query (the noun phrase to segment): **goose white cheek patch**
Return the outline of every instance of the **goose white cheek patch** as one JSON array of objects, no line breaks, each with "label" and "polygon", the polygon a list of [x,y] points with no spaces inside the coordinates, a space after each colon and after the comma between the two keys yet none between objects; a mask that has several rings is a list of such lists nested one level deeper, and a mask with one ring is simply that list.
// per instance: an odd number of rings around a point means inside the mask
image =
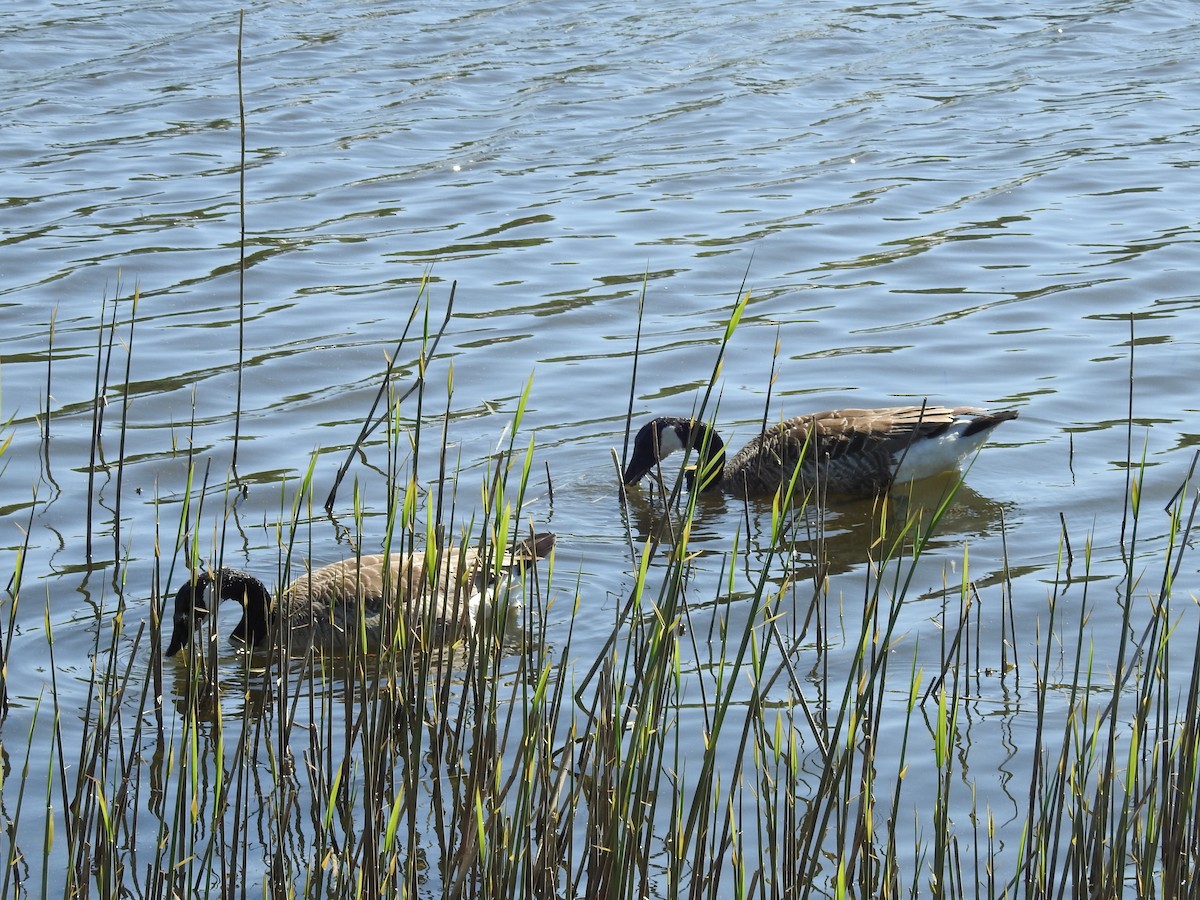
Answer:
[{"label": "goose white cheek patch", "polygon": [[683,450],[685,446],[678,433],[674,425],[666,425],[661,428],[658,438],[658,451],[659,459],[664,459],[669,455],[674,452]]}]

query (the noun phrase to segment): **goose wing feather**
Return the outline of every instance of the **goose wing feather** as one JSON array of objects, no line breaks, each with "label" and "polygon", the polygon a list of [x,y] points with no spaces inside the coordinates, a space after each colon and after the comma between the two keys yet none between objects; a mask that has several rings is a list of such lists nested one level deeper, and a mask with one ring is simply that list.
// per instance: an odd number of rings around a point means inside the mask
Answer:
[{"label": "goose wing feather", "polygon": [[[446,549],[434,555],[421,551],[349,558],[303,574],[288,585],[283,594],[283,613],[294,638],[317,641],[333,650],[342,649],[364,627],[369,647],[377,648],[402,620],[410,629],[431,630],[434,642],[459,638],[470,630],[492,581],[492,571],[476,547]],[[512,551],[511,561],[519,566],[546,555],[554,545],[554,534],[545,533],[517,543]],[[506,576],[509,566],[500,568],[500,577]]]},{"label": "goose wing feather", "polygon": [[[473,548],[463,551],[449,549],[439,555],[435,565],[424,552],[356,557],[340,561],[301,575],[288,585],[283,595],[283,613],[294,636],[315,641],[336,650],[359,633],[360,623],[366,629],[369,646],[377,646],[383,634],[402,619],[412,628],[430,625],[439,636],[454,637],[470,627],[478,597],[479,552]],[[313,634],[304,636],[298,633],[308,630]]]},{"label": "goose wing feather", "polygon": [[888,489],[898,461],[916,442],[940,436],[965,420],[976,420],[980,432],[1016,415],[1010,411],[995,413],[973,407],[950,407],[925,405],[866,409],[839,409],[803,415],[775,424],[751,440],[730,460],[725,474],[739,493],[772,492],[789,480],[799,464],[801,485],[808,489],[821,478],[833,492],[867,494]]}]

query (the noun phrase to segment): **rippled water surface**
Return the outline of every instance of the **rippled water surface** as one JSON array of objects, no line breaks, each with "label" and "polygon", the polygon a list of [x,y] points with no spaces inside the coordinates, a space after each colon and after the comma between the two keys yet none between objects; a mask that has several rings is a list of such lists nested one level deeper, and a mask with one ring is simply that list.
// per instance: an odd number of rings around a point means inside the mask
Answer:
[{"label": "rippled water surface", "polygon": [[[937,670],[944,581],[960,580],[965,548],[981,595],[983,628],[998,633],[1005,553],[1018,625],[1014,656],[1035,657],[1064,522],[1077,544],[1094,535],[1090,640],[1100,669],[1121,613],[1115,602],[1128,456],[1148,460],[1139,550],[1149,567],[1161,555],[1165,505],[1187,475],[1200,430],[1193,384],[1199,331],[1195,285],[1200,107],[1200,24],[1190,7],[1159,3],[973,3],[704,3],[652,8],[638,3],[248,3],[244,32],[245,180],[244,306],[239,308],[240,169],[236,5],[110,2],[16,3],[0,23],[5,163],[0,169],[0,420],[12,418],[0,482],[0,574],[23,564],[22,598],[8,650],[8,744],[28,731],[33,705],[49,684],[44,615],[54,629],[61,705],[84,704],[98,611],[121,589],[133,615],[149,620],[156,528],[168,562],[187,477],[186,447],[222,486],[232,461],[239,385],[237,473],[248,487],[225,558],[273,578],[278,558],[273,528],[311,461],[320,499],[355,440],[415,304],[438,320],[453,294],[453,313],[430,369],[426,418],[435,434],[448,405],[450,453],[468,506],[532,379],[519,445],[536,440],[531,516],[558,534],[557,566],[580,573],[580,604],[604,613],[580,628],[573,651],[586,663],[631,587],[627,528],[644,535],[646,509],[619,506],[612,450],[621,455],[643,296],[633,416],[690,413],[712,371],[726,320],[742,291],[751,299],[722,361],[717,415],[727,439],[740,445],[763,418],[821,409],[930,401],[1020,408],[971,467],[903,613],[898,657]],[[990,771],[1016,769],[1028,711],[1006,685],[990,681],[966,735],[981,792],[1001,820],[1015,816],[1024,799]],[[710,597],[736,536],[752,545],[768,532],[770,506],[703,505],[693,542]],[[860,603],[870,510],[853,504],[828,513],[833,594]],[[311,530],[316,562],[345,556],[332,523],[318,519]],[[102,439],[92,448],[98,377],[108,382]],[[415,378],[416,343],[399,349],[397,383]],[[368,530],[382,531],[387,498],[367,495]],[[1180,597],[1200,588],[1186,556],[1175,589]],[[214,552],[211,520],[200,550]],[[368,464],[351,473],[376,485]]]}]

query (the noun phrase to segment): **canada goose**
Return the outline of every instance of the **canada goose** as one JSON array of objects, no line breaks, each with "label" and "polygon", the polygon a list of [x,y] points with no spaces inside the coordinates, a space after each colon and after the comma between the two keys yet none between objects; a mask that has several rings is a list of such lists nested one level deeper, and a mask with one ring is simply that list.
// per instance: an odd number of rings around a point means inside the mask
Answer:
[{"label": "canada goose", "polygon": [[[714,430],[702,421],[673,417],[656,418],[642,427],[635,438],[632,456],[622,476],[625,485],[634,485],[674,450],[691,449],[697,453],[696,472],[701,472],[701,490],[725,489],[738,496],[769,494],[789,484],[797,465],[801,464],[796,491],[805,492],[818,485],[834,493],[867,496],[885,492],[893,483],[923,479],[957,467],[962,460],[981,446],[996,425],[1019,416],[1016,410],[991,411],[969,407],[907,406],[875,409],[843,409],[803,415],[775,424],[758,435],[727,461],[723,442]],[[690,488],[696,475],[691,470],[687,474]]]},{"label": "canada goose", "polygon": [[[176,594],[172,636],[165,655],[171,656],[188,645],[193,630],[220,600],[234,600],[243,606],[243,616],[231,634],[231,640],[257,648],[267,647],[278,637],[292,653],[305,653],[310,646],[317,652],[339,653],[348,651],[358,639],[361,614],[368,650],[380,649],[384,610],[391,605],[395,622],[403,618],[413,628],[431,620],[437,633],[432,640],[451,640],[469,632],[490,585],[495,583],[496,568],[475,547],[463,550],[448,548],[438,553],[433,572],[429,567],[429,554],[423,552],[355,557],[320,568],[294,580],[283,592],[279,614],[284,619],[281,633],[271,593],[259,578],[237,569],[223,568],[213,573],[204,572],[183,585]],[[502,578],[512,565],[522,566],[548,554],[555,542],[555,535],[543,532],[514,544],[500,570]],[[210,599],[214,587],[219,596],[215,602]]]}]

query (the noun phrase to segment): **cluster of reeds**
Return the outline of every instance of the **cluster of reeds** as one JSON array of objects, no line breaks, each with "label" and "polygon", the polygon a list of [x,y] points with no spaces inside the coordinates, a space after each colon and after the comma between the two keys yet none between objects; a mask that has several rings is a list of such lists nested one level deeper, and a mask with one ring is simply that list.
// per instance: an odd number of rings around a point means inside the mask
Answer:
[{"label": "cluster of reeds", "polygon": [[[4,699],[4,896],[536,897],[1183,896],[1191,892],[1200,852],[1196,813],[1200,634],[1174,590],[1191,535],[1196,492],[1186,483],[1169,505],[1169,526],[1144,550],[1142,465],[1131,459],[1122,528],[1121,631],[1099,656],[1087,642],[1093,539],[1064,541],[1057,577],[1042,597],[1015,599],[1007,561],[999,579],[977,585],[965,545],[942,595],[936,671],[897,626],[954,490],[927,509],[898,512],[883,500],[866,553],[853,570],[860,596],[836,596],[820,566],[794,566],[793,547],[820,561],[823,533],[793,484],[771,504],[769,533],[717,557],[692,552],[697,500],[677,487],[654,500],[655,526],[628,534],[629,591],[614,608],[606,641],[575,640],[576,606],[596,602],[569,562],[569,535],[547,564],[533,568],[467,639],[447,647],[400,623],[391,651],[334,658],[234,651],[215,630],[183,661],[163,660],[162,605],[190,568],[222,563],[241,493],[235,472],[213,487],[197,457],[177,455],[186,480],[153,537],[153,593],[117,577],[96,610],[86,700],[81,709],[65,698],[47,616],[48,686],[17,734]],[[316,457],[302,478],[281,490],[278,515],[264,532],[278,562],[278,583],[337,533],[356,550],[442,550],[450,543],[479,543],[501,560],[510,541],[535,525],[535,445],[520,438],[527,385],[505,441],[469,495],[460,494],[461,471],[445,454],[450,407],[427,408],[439,327],[425,324],[396,348],[419,375],[403,384],[390,369],[337,484],[363,459],[386,488],[367,497],[355,481],[344,514],[331,492],[320,511]],[[1023,730],[1010,752],[1011,778],[994,797],[971,761],[994,709]],[[13,648],[27,575],[20,552],[11,561],[1,652]],[[151,548],[122,547],[119,515],[104,535],[88,521],[88,547],[112,546],[116,567]],[[983,605],[1002,611],[999,640],[982,638]],[[105,370],[119,342],[116,315],[98,354]],[[994,798],[1020,798],[1000,819]]]}]

